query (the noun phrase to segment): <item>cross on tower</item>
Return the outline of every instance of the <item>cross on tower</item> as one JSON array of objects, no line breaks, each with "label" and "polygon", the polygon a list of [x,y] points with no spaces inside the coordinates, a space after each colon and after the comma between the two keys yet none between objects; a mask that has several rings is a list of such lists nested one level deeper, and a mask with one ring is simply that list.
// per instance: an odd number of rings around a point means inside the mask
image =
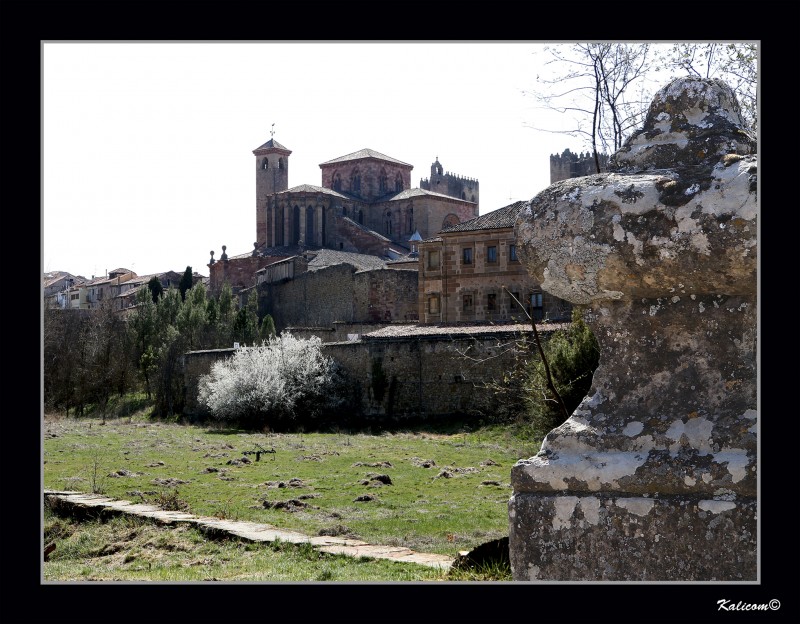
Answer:
[{"label": "cross on tower", "polygon": [[271,137],[274,137],[274,133],[275,133],[274,129],[275,123],[273,123],[272,126],[271,133],[270,131]]}]

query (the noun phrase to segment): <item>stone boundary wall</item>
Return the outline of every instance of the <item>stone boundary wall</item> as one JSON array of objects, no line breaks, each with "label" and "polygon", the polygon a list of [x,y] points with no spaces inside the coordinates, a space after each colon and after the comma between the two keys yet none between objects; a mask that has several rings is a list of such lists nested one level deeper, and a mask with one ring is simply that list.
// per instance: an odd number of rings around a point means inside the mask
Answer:
[{"label": "stone boundary wall", "polygon": [[[515,357],[510,344],[522,337],[520,333],[500,330],[496,333],[452,336],[446,334],[386,339],[365,339],[349,342],[328,343],[323,345],[323,353],[331,357],[344,368],[359,392],[361,411],[368,417],[396,419],[467,414],[492,414],[498,407],[494,392],[485,385],[500,378],[504,372],[514,366]],[[201,376],[209,372],[214,361],[232,356],[234,349],[187,352],[182,359],[185,378],[185,416],[202,416],[208,415],[197,400],[198,381]]]}]

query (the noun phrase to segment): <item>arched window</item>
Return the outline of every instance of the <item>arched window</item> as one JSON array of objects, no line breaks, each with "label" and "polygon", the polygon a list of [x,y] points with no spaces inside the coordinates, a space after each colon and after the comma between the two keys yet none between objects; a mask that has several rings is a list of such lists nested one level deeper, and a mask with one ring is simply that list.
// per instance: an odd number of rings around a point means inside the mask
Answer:
[{"label": "arched window", "polygon": [[358,222],[363,225],[364,222],[363,217],[363,210],[359,210],[358,215]]},{"label": "arched window", "polygon": [[342,187],[341,176],[339,172],[334,173],[332,188],[336,191],[341,191]]},{"label": "arched window", "polygon": [[390,211],[386,213],[385,227],[387,236],[391,236],[392,234],[392,214]]},{"label": "arched window", "polygon": [[413,207],[409,207],[407,212],[408,216],[408,232],[409,232],[413,233],[414,229],[413,224],[414,226],[413,215]]},{"label": "arched window", "polygon": [[399,192],[403,190],[403,182],[402,177],[400,173],[397,173],[397,174],[395,178],[395,191]]},{"label": "arched window", "polygon": [[460,220],[457,215],[451,213],[446,216],[442,224],[442,229],[449,227],[459,224]]},{"label": "arched window", "polygon": [[471,201],[474,203],[476,200],[474,193],[471,197]]},{"label": "arched window", "polygon": [[268,168],[268,159],[265,157],[264,157],[261,164],[261,168],[264,170],[267,170]]},{"label": "arched window", "polygon": [[345,206],[344,205],[342,209],[343,211],[343,216],[347,217],[347,207]]},{"label": "arched window", "polygon": [[285,219],[286,215],[284,206],[280,206],[278,210],[276,228],[276,244],[279,246],[284,246],[285,244],[284,234],[285,230]]},{"label": "arched window", "polygon": [[293,215],[292,244],[295,245],[299,243],[300,237],[300,210],[299,206],[295,205],[293,209]]},{"label": "arched window", "polygon": [[312,206],[308,206],[306,210],[306,228],[305,243],[307,246],[311,246],[315,245],[314,236],[314,210]]},{"label": "arched window", "polygon": [[278,168],[281,170],[285,169],[284,168],[284,161],[283,157],[280,157],[278,161]]},{"label": "arched window", "polygon": [[388,177],[384,168],[382,168],[379,174],[379,194],[384,195],[388,190]]},{"label": "arched window", "polygon": [[462,191],[461,195],[461,199],[464,200],[466,200],[466,196],[465,192]]},{"label": "arched window", "polygon": [[360,193],[361,187],[361,176],[359,170],[355,169],[351,175],[351,192],[355,194]]}]

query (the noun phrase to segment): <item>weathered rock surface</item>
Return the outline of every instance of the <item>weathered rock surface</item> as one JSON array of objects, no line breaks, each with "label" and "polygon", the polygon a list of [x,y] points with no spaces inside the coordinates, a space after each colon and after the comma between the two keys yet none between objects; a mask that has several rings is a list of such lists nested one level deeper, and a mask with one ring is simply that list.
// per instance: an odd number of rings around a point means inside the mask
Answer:
[{"label": "weathered rock surface", "polygon": [[560,181],[536,196],[522,212],[516,226],[520,257],[545,291],[587,308],[585,317],[601,345],[601,359],[589,394],[565,424],[548,433],[539,454],[512,467],[513,495],[509,503],[510,553],[515,580],[756,580],[757,319],[757,171],[754,136],[743,126],[733,92],[720,81],[685,78],[671,82],[655,96],[644,126],[611,159],[615,172]]}]

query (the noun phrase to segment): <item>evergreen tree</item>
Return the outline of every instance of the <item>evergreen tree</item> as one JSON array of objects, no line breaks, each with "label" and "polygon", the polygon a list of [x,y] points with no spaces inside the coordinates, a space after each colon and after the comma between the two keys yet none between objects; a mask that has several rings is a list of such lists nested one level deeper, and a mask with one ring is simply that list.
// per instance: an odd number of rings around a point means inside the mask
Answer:
[{"label": "evergreen tree", "polygon": [[163,287],[160,281],[157,276],[153,276],[148,282],[147,287],[152,297],[153,302],[157,304],[163,293]]},{"label": "evergreen tree", "polygon": [[[568,329],[555,331],[542,346],[549,366],[553,382],[567,409],[568,413],[572,414],[590,390],[593,374],[599,363],[599,345],[593,333],[584,321],[578,308],[573,308],[572,321]],[[531,361],[527,382],[525,388],[525,397],[529,407],[532,425],[536,433],[542,436],[565,421],[564,412],[547,386],[544,364],[541,358],[537,357]]]},{"label": "evergreen tree", "polygon": [[270,314],[266,314],[262,320],[261,324],[260,329],[259,337],[262,342],[265,342],[272,338],[276,336],[276,330],[273,318]]},{"label": "evergreen tree", "polygon": [[185,299],[185,295],[188,290],[192,288],[193,282],[193,278],[192,267],[187,266],[185,271],[179,283],[179,289],[182,301],[186,300]]},{"label": "evergreen tree", "polygon": [[259,339],[258,308],[258,303],[256,291],[251,289],[245,307],[239,309],[234,320],[233,327],[234,340],[251,346]]}]

